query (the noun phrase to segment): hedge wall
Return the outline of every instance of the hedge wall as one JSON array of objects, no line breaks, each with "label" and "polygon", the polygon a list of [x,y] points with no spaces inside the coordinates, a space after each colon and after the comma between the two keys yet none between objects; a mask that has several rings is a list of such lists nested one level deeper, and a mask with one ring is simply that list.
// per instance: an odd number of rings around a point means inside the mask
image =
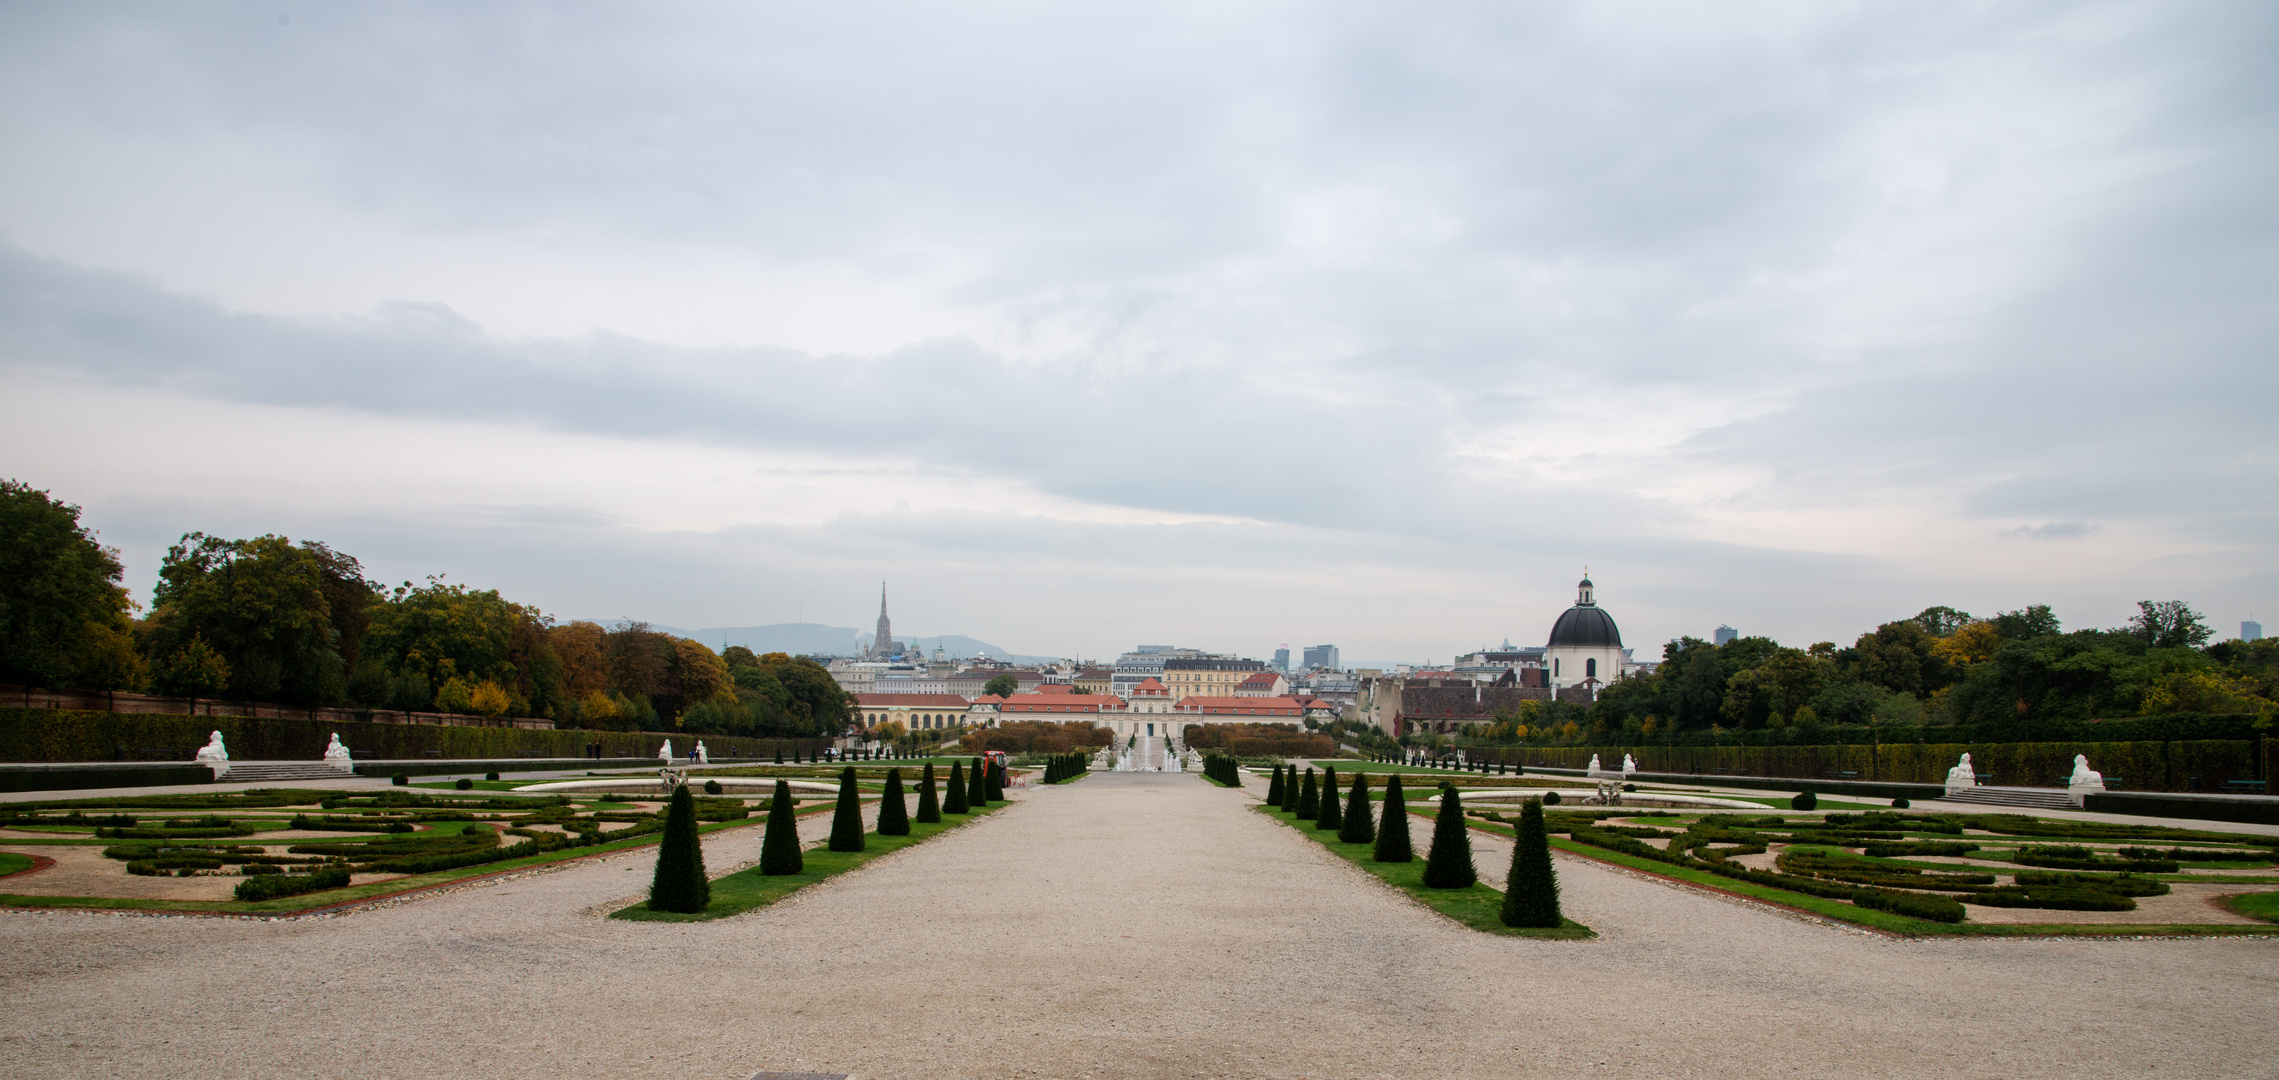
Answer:
[{"label": "hedge wall", "polygon": [[690,735],[686,733],[643,733],[315,721],[277,718],[217,717],[0,707],[0,762],[133,761],[145,750],[163,750],[174,761],[189,761],[214,730],[221,730],[231,757],[240,760],[319,760],[335,731],[360,758],[421,759],[433,750],[450,759],[513,758],[527,751],[562,759],[584,757],[587,744],[601,742],[605,758],[654,758],[666,738],[674,739],[676,753],[685,754],[701,736],[712,757],[772,757],[777,749],[810,757],[830,742],[823,739],[779,740]]},{"label": "hedge wall", "polygon": [[2116,780],[2119,790],[2184,791],[2195,776],[2202,792],[2220,791],[2227,780],[2262,780],[2258,760],[2262,740],[2232,739],[2161,742],[2097,742],[1892,744],[1772,747],[1644,747],[1478,748],[1466,753],[1525,764],[1582,770],[1595,752],[1606,768],[1618,768],[1625,752],[1634,756],[1642,772],[1714,775],[1722,768],[1728,774],[1820,779],[1831,773],[1853,772],[1860,781],[1941,784],[1962,753],[1969,752],[1980,779],[2005,786],[2062,786],[2072,770],[2074,755],[2086,755],[2092,768]]}]

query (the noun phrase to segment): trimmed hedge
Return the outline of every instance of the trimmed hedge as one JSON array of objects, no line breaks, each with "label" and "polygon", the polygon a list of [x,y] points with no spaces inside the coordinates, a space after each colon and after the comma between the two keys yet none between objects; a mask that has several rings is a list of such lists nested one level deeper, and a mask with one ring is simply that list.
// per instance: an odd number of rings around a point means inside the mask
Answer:
[{"label": "trimmed hedge", "polygon": [[[1979,776],[2004,785],[2061,787],[2076,754],[2085,755],[2098,771],[2118,779],[2128,792],[2181,792],[2197,776],[2202,792],[2218,792],[2227,781],[2259,779],[2256,756],[2261,750],[2250,716],[2198,722],[2185,718],[2102,722],[2080,726],[2081,741],[1977,741],[1977,732],[1964,727],[1924,729],[1936,742],[1890,741],[1839,745],[1490,747],[1467,749],[1467,753],[1580,771],[1593,754],[1635,755],[1641,773],[1713,778],[1723,775],[1746,779],[1787,778],[1811,781],[1851,771],[1862,783],[1940,785],[1963,752],[1969,752]],[[1847,792],[1886,798],[1916,796],[1911,790],[1872,791],[1844,788]]]},{"label": "trimmed hedge", "polygon": [[[222,732],[232,757],[241,760],[320,760],[333,732],[358,752],[379,759],[420,759],[437,750],[444,759],[514,759],[524,751],[565,759],[586,758],[588,744],[602,743],[604,757],[653,759],[662,741],[686,734],[479,727],[199,715],[126,713],[0,706],[0,760],[20,762],[106,762],[147,749],[167,749],[187,763],[215,729]],[[775,740],[706,735],[709,750],[719,758],[763,758],[782,747],[816,753],[828,739]]]},{"label": "trimmed hedge", "polygon": [[242,902],[254,902],[346,887],[350,884],[351,876],[347,868],[331,867],[308,875],[265,874],[246,878],[235,887],[235,899]]}]

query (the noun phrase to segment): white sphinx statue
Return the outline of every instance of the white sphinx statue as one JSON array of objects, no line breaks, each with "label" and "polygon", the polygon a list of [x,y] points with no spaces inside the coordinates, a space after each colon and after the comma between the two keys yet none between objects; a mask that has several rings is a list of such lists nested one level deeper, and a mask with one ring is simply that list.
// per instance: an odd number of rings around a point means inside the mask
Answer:
[{"label": "white sphinx statue", "polygon": [[1975,772],[1971,762],[1971,755],[1966,752],[1961,755],[1959,763],[1948,771],[1945,787],[1950,791],[1965,790],[1975,787],[1977,782]]},{"label": "white sphinx statue", "polygon": [[326,763],[348,770],[353,770],[353,758],[349,749],[342,742],[337,732],[331,734],[330,741],[322,756]]},{"label": "white sphinx statue", "polygon": [[664,742],[658,754],[659,758],[670,763],[674,758],[671,740],[667,738]]},{"label": "white sphinx statue", "polygon": [[2074,768],[2069,780],[2069,790],[2077,793],[2087,791],[2104,791],[2106,788],[2102,774],[2089,768],[2085,755],[2075,755]]},{"label": "white sphinx statue", "polygon": [[1597,754],[1593,754],[1589,761],[1587,768],[1587,774],[1594,775],[1603,772],[1600,758]]},{"label": "white sphinx statue", "polygon": [[698,762],[702,764],[709,764],[708,751],[704,742],[700,739],[696,746],[696,754]]},{"label": "white sphinx statue", "polygon": [[195,753],[194,762],[216,762],[225,763],[230,760],[224,744],[224,739],[221,731],[215,730],[211,732],[209,742]]},{"label": "white sphinx statue", "polygon": [[1626,753],[1624,759],[1622,770],[1625,776],[1626,776],[1638,770],[1635,762],[1634,756]]}]

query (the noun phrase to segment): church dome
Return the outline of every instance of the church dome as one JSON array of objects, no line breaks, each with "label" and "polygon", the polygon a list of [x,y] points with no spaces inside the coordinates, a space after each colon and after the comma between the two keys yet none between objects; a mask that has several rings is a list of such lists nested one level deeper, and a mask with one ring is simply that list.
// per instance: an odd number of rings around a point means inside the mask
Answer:
[{"label": "church dome", "polygon": [[1593,583],[1586,577],[1579,583],[1577,603],[1558,618],[1551,632],[1547,647],[1622,647],[1619,630],[1612,616],[1595,604]]}]

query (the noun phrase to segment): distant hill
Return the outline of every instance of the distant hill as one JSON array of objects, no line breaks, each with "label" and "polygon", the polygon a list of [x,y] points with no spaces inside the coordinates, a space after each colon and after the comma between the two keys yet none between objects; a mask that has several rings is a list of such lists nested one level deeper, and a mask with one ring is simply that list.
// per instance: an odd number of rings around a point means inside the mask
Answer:
[{"label": "distant hill", "polygon": [[[867,648],[875,635],[849,628],[810,623],[795,623],[758,626],[701,628],[693,630],[651,623],[653,630],[699,641],[717,650],[740,645],[758,653],[777,652],[833,656],[857,655]],[[1058,657],[1013,654],[1000,647],[961,634],[901,639],[912,642],[929,656],[939,644],[950,658],[963,659],[985,656],[1018,664],[1050,663]],[[617,625],[631,620],[622,618],[595,620],[605,625]]]}]

